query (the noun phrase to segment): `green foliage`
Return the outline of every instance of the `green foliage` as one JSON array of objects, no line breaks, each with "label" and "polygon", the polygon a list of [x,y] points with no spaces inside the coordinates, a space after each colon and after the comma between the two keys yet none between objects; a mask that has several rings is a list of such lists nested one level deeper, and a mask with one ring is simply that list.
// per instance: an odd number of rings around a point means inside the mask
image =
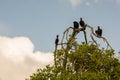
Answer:
[{"label": "green foliage", "polygon": [[[27,79],[25,80],[120,80],[120,64],[119,60],[114,57],[114,50],[112,50],[112,48],[109,44],[107,40],[107,39],[102,36],[97,36],[94,32],[92,27],[86,24],[84,27],[86,27],[90,28],[91,31],[90,36],[92,40],[92,44],[91,44],[87,42],[86,32],[82,27],[78,29],[74,29],[73,27],[70,27],[65,30],[63,34],[63,37],[61,41],[61,49],[57,50],[57,46],[54,54],[54,65],[50,66],[51,65],[47,65],[44,69],[38,69],[36,73],[35,73]],[[102,38],[107,44],[111,49],[103,49],[105,48],[100,49],[93,37],[93,35],[97,37],[98,38]],[[81,31],[85,32],[84,33],[85,41],[86,43],[82,42],[84,43],[78,44],[78,42],[76,40],[76,35]],[[73,31],[73,33],[69,35],[68,34],[70,29],[74,30]],[[64,40],[64,38],[66,35],[66,40]],[[95,42],[95,46],[94,44]]]},{"label": "green foliage", "polygon": [[42,69],[38,69],[37,72],[32,75],[28,80],[120,80],[120,62],[114,56],[114,51],[112,50],[98,49],[100,48],[95,45],[82,43],[83,44],[79,44],[75,42],[75,43],[72,44],[72,47],[75,47],[75,50],[70,49],[68,50],[66,66],[65,68],[63,65],[65,58],[65,54],[66,49],[63,48],[59,50],[55,51],[56,55],[56,65],[50,66],[46,66],[46,68]]}]

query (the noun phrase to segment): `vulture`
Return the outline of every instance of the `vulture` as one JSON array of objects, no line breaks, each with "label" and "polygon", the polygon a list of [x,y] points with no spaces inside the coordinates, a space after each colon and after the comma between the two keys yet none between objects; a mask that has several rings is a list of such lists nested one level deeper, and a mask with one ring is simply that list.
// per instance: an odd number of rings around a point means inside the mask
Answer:
[{"label": "vulture", "polygon": [[98,28],[95,32],[98,36],[102,36],[102,30],[99,25]]},{"label": "vulture", "polygon": [[83,18],[80,18],[80,22],[79,23],[82,28],[83,26],[83,30],[87,29],[86,28],[85,23],[82,19]]}]

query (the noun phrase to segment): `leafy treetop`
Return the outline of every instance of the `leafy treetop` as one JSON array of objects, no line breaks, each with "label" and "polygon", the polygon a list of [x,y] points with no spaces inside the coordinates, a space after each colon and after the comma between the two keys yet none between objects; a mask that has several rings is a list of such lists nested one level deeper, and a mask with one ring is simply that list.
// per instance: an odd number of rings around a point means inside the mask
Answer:
[{"label": "leafy treetop", "polygon": [[[84,27],[77,28],[71,27],[68,28],[64,31],[63,36],[61,42],[56,44],[60,46],[60,49],[55,48],[54,55],[54,65],[50,66],[51,65],[47,65],[44,69],[38,69],[36,73],[32,73],[34,74],[25,80],[120,80],[120,64],[119,60],[114,57],[114,51],[105,37],[97,35],[98,34],[94,33],[94,28],[91,26],[87,24],[85,24]],[[107,49],[104,48],[100,49],[97,42],[95,41],[93,36],[103,39],[106,43],[109,48],[110,46],[110,49],[107,48]],[[85,42],[83,42],[79,44],[76,39],[76,35],[81,31],[83,31],[84,32]],[[87,42],[87,38],[85,28],[89,28],[91,33],[90,34],[91,40],[92,38],[92,43]],[[69,32],[72,28],[73,32],[69,34]]]}]

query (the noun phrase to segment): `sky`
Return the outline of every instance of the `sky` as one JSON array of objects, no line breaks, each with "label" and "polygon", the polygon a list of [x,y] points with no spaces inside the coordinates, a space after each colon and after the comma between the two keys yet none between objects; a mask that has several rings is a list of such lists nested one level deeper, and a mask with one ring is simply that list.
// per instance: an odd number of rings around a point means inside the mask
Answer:
[{"label": "sky", "polygon": [[[109,42],[113,48],[116,52],[117,54],[120,50],[120,36],[119,38],[120,31],[119,33],[120,27],[120,0],[0,0],[0,63],[1,67],[0,68],[0,72],[4,72],[0,74],[0,80],[23,80],[28,76],[34,72],[36,68],[40,67],[44,67],[47,64],[52,64],[53,62],[53,56],[52,52],[54,51],[54,44],[57,33],[59,36],[61,40],[62,36],[62,35],[65,29],[71,26],[73,26],[73,21],[79,21],[80,17],[82,17],[85,22],[86,23],[92,26],[96,29],[98,25],[99,27],[100,25],[103,30],[103,35]],[[80,33],[79,40],[84,41],[81,34]],[[100,44],[104,44],[104,43],[101,39]]]}]

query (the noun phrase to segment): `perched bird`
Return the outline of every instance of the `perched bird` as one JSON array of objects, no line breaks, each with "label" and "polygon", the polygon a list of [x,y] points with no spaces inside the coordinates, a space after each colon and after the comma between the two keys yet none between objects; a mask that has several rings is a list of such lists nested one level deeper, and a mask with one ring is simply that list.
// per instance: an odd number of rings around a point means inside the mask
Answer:
[{"label": "perched bird", "polygon": [[73,22],[74,30],[73,28],[74,32],[73,30],[73,37],[76,33],[77,32],[79,31],[76,29],[79,29],[79,23],[76,21]]},{"label": "perched bird", "polygon": [[102,30],[99,25],[98,28],[95,32],[98,36],[102,36]]},{"label": "perched bird", "polygon": [[80,18],[80,22],[79,23],[82,28],[83,26],[83,30],[87,29],[86,28],[85,23],[82,19],[83,18]]},{"label": "perched bird", "polygon": [[56,36],[55,45],[55,49],[57,49],[58,44],[59,40],[58,36],[59,38],[59,35]]},{"label": "perched bird", "polygon": [[79,23],[76,21],[74,21],[73,24],[74,24],[74,28],[77,29],[79,28]]}]

